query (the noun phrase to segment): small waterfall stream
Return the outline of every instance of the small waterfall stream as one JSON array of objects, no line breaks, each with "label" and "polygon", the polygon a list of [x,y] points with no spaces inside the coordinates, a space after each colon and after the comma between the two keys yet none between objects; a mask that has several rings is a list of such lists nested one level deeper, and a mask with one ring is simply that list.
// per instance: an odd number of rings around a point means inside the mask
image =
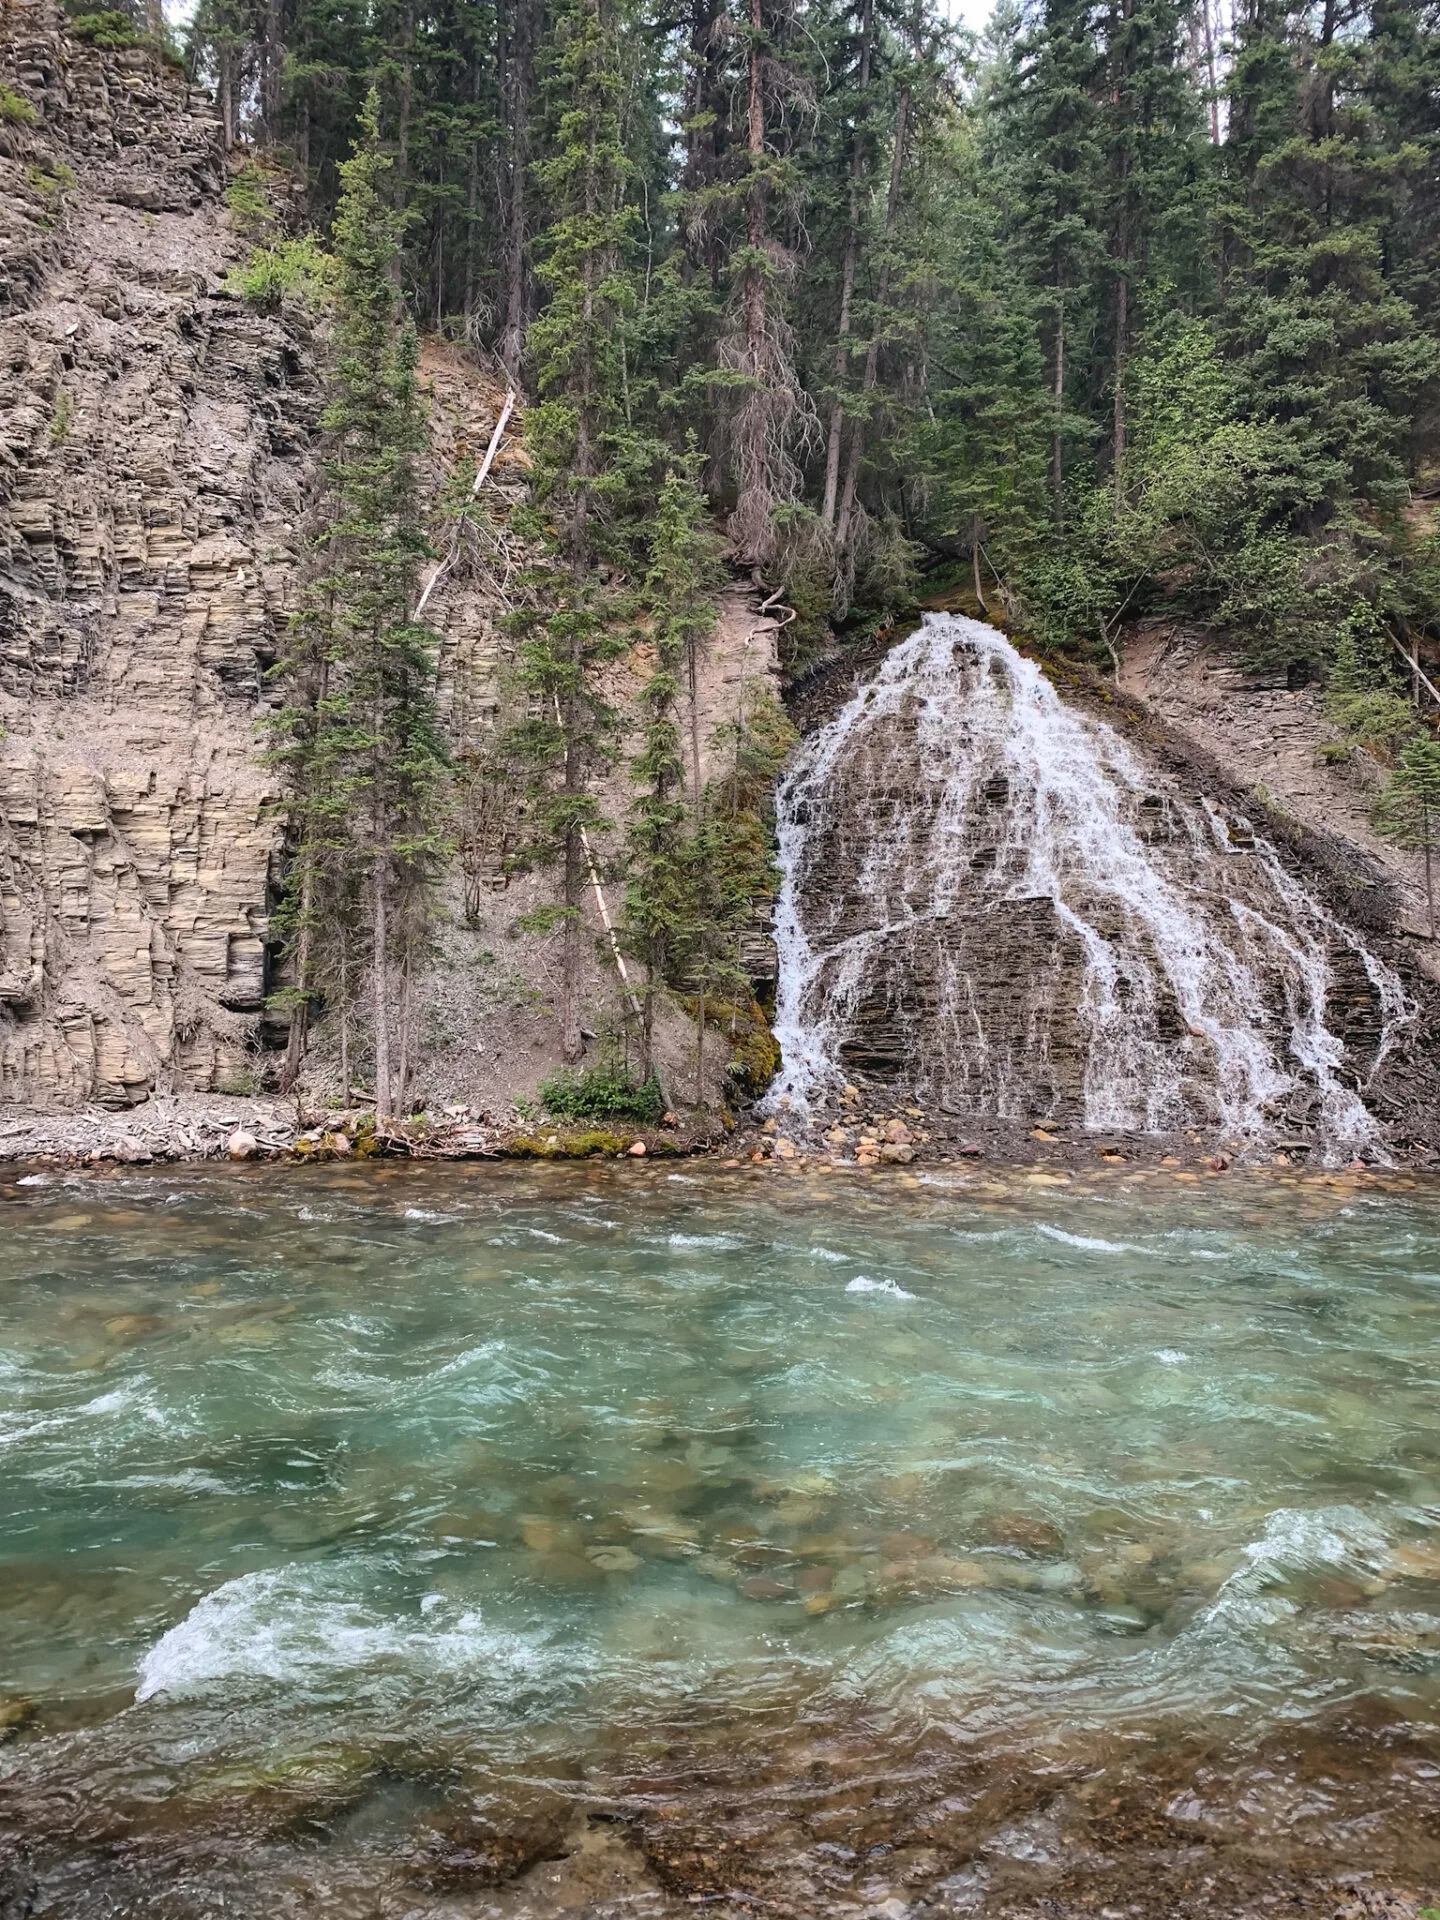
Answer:
[{"label": "small waterfall stream", "polygon": [[1204,1129],[1239,1147],[1302,1128],[1334,1159],[1377,1144],[1378,1129],[1361,1095],[1414,1013],[1397,975],[1285,868],[1274,848],[1242,818],[1181,795],[1109,726],[1064,704],[1044,676],[994,628],[954,615],[931,615],[805,746],[779,794],[778,1033],[785,1059],[770,1104],[808,1117],[849,1079],[900,1085],[950,1113],[1015,1120],[1061,1117],[1099,1131]]}]

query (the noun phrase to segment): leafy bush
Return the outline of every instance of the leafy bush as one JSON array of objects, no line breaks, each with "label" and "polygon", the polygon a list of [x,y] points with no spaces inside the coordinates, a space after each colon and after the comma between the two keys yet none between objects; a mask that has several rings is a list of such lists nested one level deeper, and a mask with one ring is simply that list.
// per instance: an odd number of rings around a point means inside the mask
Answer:
[{"label": "leafy bush", "polygon": [[20,94],[8,85],[0,83],[0,122],[24,126],[33,126],[37,124],[40,116],[34,106]]},{"label": "leafy bush", "polygon": [[102,50],[123,50],[142,45],[142,39],[130,17],[116,9],[76,15],[69,23],[70,30],[76,37],[87,41]]},{"label": "leafy bush", "polygon": [[666,1107],[658,1079],[653,1076],[643,1083],[635,1083],[622,1069],[598,1067],[583,1073],[563,1073],[542,1082],[537,1092],[547,1111],[557,1118],[584,1120],[621,1118],[652,1125],[661,1121]]},{"label": "leafy bush", "polygon": [[287,296],[315,308],[326,306],[333,296],[336,275],[335,262],[311,236],[256,248],[246,266],[232,270],[227,277],[227,287],[249,304],[267,313],[277,310]]}]

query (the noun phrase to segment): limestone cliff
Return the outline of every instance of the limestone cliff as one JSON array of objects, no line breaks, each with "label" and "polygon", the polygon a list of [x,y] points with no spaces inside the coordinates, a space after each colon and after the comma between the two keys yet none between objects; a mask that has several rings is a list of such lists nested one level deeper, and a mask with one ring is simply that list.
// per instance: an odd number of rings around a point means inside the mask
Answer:
[{"label": "limestone cliff", "polygon": [[[52,0],[5,0],[0,16],[0,77],[32,112],[0,121],[0,952],[0,1097],[35,1105],[131,1104],[153,1091],[247,1093],[265,1078],[263,1009],[278,959],[269,926],[281,871],[283,797],[263,761],[258,725],[273,697],[264,680],[295,602],[318,475],[319,345],[302,310],[261,315],[227,290],[226,273],[249,252],[226,210],[227,163],[212,103],[148,51],[103,52],[70,34]],[[514,799],[477,784],[461,821],[459,858],[444,898],[438,955],[420,987],[417,1041],[426,1096],[504,1106],[558,1061],[547,942],[516,927],[552,885],[547,875],[511,883],[504,870]],[[441,704],[461,771],[480,759],[504,697],[503,588],[518,559],[503,518],[525,475],[513,434],[496,462],[487,549],[461,558],[428,609],[442,633]],[[485,448],[504,393],[468,350],[429,340],[422,367],[434,425],[429,487]],[[701,673],[693,732],[705,757],[714,730],[774,668],[774,626],[737,587]],[[594,962],[587,1028],[599,1035],[617,1011],[617,982],[600,949]],[[662,1048],[688,1058],[688,1022],[663,1021]],[[638,687],[646,666],[640,655],[617,668],[617,700]],[[618,819],[625,799],[622,769],[604,796]],[[324,1033],[315,1066],[324,1090]]]},{"label": "limestone cliff", "polygon": [[226,228],[221,147],[208,102],[146,51],[100,52],[61,30],[49,0],[13,0],[5,12],[0,74],[38,116],[0,129],[0,251],[6,263],[0,320],[0,799],[3,803],[0,1072],[5,1095],[41,1102],[130,1101],[156,1085],[243,1091],[250,1083],[248,1048],[265,991],[267,910],[276,840],[273,781],[256,761],[254,720],[293,570],[320,390],[297,326],[258,317],[224,292],[223,275],[238,251]]}]

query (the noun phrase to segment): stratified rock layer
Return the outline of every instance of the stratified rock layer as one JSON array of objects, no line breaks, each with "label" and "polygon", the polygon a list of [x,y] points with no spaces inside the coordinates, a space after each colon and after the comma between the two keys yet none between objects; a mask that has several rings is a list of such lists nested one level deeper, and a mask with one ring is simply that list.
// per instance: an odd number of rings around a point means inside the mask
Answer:
[{"label": "stratified rock layer", "polygon": [[222,284],[239,250],[227,230],[219,130],[206,100],[146,50],[103,53],[65,33],[45,0],[20,0],[7,9],[0,74],[38,113],[36,126],[6,125],[0,174],[0,692],[3,846],[0,850],[0,1093],[41,1103],[133,1100],[155,1086],[244,1091],[248,1046],[266,989],[266,927],[277,833],[273,779],[258,761],[256,721],[292,578],[320,387],[297,327],[251,313]]},{"label": "stratified rock layer", "polygon": [[780,1093],[812,1113],[849,1080],[909,1089],[949,1114],[1004,1120],[1055,1119],[1097,1130],[1167,1133],[1194,1128],[1247,1148],[1299,1132],[1332,1158],[1375,1147],[1382,1136],[1371,1108],[1392,1057],[1412,1049],[1421,1010],[1392,965],[1326,904],[1247,816],[1179,785],[1127,745],[1112,726],[1075,712],[993,627],[933,614],[809,744],[782,791],[779,1034],[786,1058]]}]

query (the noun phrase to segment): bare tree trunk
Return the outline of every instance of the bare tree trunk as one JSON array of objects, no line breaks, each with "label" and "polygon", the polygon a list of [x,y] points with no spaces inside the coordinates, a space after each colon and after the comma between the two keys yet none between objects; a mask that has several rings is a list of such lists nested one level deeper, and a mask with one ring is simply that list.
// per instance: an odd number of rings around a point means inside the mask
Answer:
[{"label": "bare tree trunk", "polygon": [[304,1056],[309,1020],[308,998],[312,939],[311,916],[313,908],[313,860],[307,851],[300,897],[300,929],[296,949],[296,985],[299,998],[292,1008],[286,1050],[280,1077],[281,1092],[289,1092],[297,1082]]},{"label": "bare tree trunk", "polygon": [[234,81],[235,48],[226,42],[219,48],[219,73],[223,144],[227,153],[234,148],[236,135],[235,120]]},{"label": "bare tree trunk", "polygon": [[[462,304],[465,338],[473,344],[475,335],[475,319],[477,300],[476,269],[476,236],[478,220],[480,170],[478,141],[471,139],[467,159],[466,226]],[[481,90],[481,71],[479,57],[472,57],[471,100],[478,106]]]},{"label": "bare tree trunk", "polygon": [[[764,126],[760,44],[763,31],[762,0],[750,0],[750,21],[752,37],[748,60],[747,143],[751,180],[747,204],[747,244],[753,255],[763,252],[766,236],[766,204],[763,178]],[[754,259],[747,269],[744,302],[746,337],[746,371],[756,380],[763,380],[766,371],[767,289],[765,269]]]},{"label": "bare tree trunk", "polygon": [[1062,285],[1058,292],[1055,352],[1054,389],[1055,413],[1052,444],[1052,488],[1054,509],[1057,526],[1063,522],[1063,418],[1065,371],[1065,337],[1064,290]]},{"label": "bare tree trunk", "polygon": [[349,1042],[349,999],[345,967],[342,959],[341,980],[341,1001],[339,1010],[341,1095],[342,1105],[348,1107],[351,1099],[352,1083]]},{"label": "bare tree trunk", "polygon": [[1432,871],[1432,848],[1428,828],[1428,814],[1425,823],[1424,866],[1429,928],[1429,934],[1432,941],[1436,938],[1436,921],[1435,902]]},{"label": "bare tree trunk", "polygon": [[281,0],[265,0],[263,19],[261,107],[265,138],[272,147],[279,142],[281,129],[282,91],[284,57]]},{"label": "bare tree trunk", "polygon": [[1210,126],[1212,145],[1218,147],[1220,143],[1219,96],[1217,65],[1211,15],[1212,0],[1201,0],[1205,54],[1210,102]]},{"label": "bare tree trunk", "polygon": [[392,1111],[392,1090],[390,1056],[390,1025],[387,902],[387,888],[383,862],[377,853],[372,882],[373,1004],[375,1078],[375,1105],[378,1118],[388,1118]]},{"label": "bare tree trunk", "polygon": [[1128,297],[1128,259],[1122,254],[1121,269],[1117,284],[1117,301],[1114,364],[1114,397],[1112,474],[1117,507],[1122,502],[1126,441],[1125,378],[1128,349],[1129,308]]},{"label": "bare tree trunk", "polygon": [[[717,78],[724,50],[716,35],[717,0],[692,0],[689,36],[689,72],[685,96],[686,158],[681,190],[692,197],[713,184],[719,171],[716,132]],[[719,276],[717,225],[713,219],[694,217],[693,205],[687,205],[682,213],[685,250],[682,265],[682,284],[692,285],[696,269],[702,269],[715,284]]]},{"label": "bare tree trunk", "polygon": [[701,803],[701,774],[700,719],[698,695],[697,644],[693,634],[687,638],[687,662],[690,746],[692,769],[692,811],[698,823]]},{"label": "bare tree trunk", "polygon": [[972,554],[974,589],[977,601],[982,612],[989,612],[983,595],[980,564],[981,528],[981,517],[977,509],[972,515]]},{"label": "bare tree trunk", "polygon": [[[565,912],[562,940],[561,969],[561,1054],[566,1064],[574,1065],[583,1057],[584,1047],[579,1018],[581,941],[583,930],[582,912],[584,871],[578,827],[567,832],[564,849],[563,904]],[[567,781],[567,791],[579,791]]]},{"label": "bare tree trunk", "polygon": [[395,1089],[397,1103],[402,1113],[409,1112],[412,1053],[413,968],[408,941],[402,963],[400,1025],[400,1047]]},{"label": "bare tree trunk", "polygon": [[[865,441],[865,420],[863,412],[853,422],[848,459],[836,529],[836,547],[843,556],[849,544],[856,494]],[[882,239],[888,244],[896,217],[905,156],[911,95],[908,86],[901,90],[897,103],[890,177]],[[875,323],[867,350],[862,382],[862,393],[868,398],[877,383],[881,325],[887,307],[890,282],[890,263],[888,257],[882,264],[877,288]]]},{"label": "bare tree trunk", "polygon": [[501,262],[502,323],[498,354],[513,379],[518,379],[526,336],[526,299],[527,179],[529,163],[529,114],[534,62],[534,0],[514,0],[511,44],[508,65],[508,114],[510,129],[510,147]]},{"label": "bare tree trunk", "polygon": [[[833,524],[837,508],[844,415],[843,398],[838,390],[848,370],[854,286],[858,261],[864,152],[859,125],[853,135],[847,239],[843,263],[833,376],[838,389],[832,406],[828,430],[825,484],[821,516],[826,525]],[[869,87],[873,14],[873,0],[865,0],[862,14],[859,83],[862,113]]]}]

